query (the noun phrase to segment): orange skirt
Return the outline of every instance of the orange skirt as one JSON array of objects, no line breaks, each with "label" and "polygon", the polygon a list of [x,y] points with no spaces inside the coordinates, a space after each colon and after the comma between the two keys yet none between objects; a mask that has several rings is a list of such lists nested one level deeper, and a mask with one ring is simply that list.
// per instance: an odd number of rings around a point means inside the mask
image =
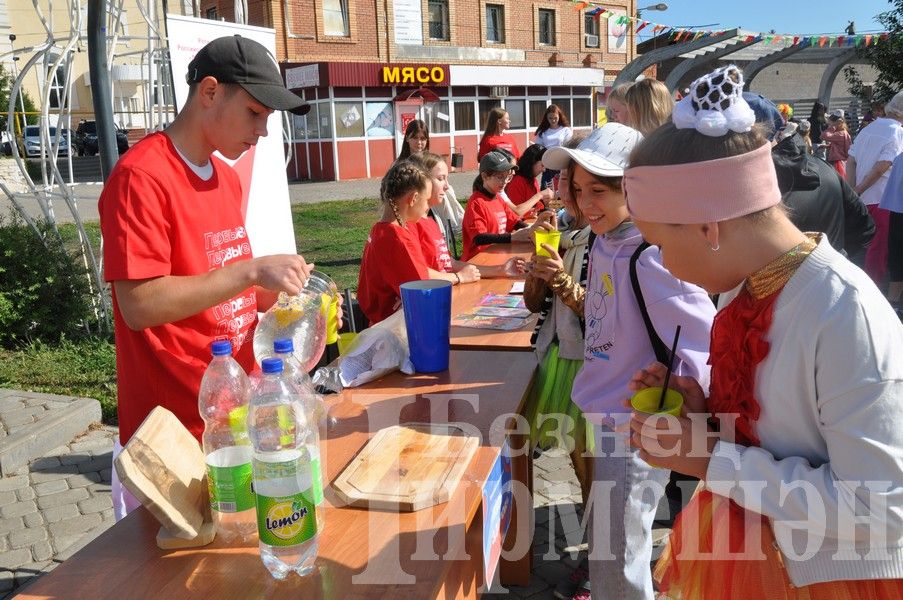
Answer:
[{"label": "orange skirt", "polygon": [[654,575],[658,588],[667,598],[701,600],[746,600],[753,597],[771,600],[870,600],[903,598],[903,580],[858,580],[825,582],[802,587],[792,587],[768,520],[763,516],[744,509],[729,499],[706,490],[698,491],[676,520],[667,545],[655,568]]}]

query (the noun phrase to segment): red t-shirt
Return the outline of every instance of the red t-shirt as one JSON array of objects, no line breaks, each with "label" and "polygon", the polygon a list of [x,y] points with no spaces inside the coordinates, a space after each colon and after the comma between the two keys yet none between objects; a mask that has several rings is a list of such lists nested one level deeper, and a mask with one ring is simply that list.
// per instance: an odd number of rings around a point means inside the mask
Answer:
[{"label": "red t-shirt", "polygon": [[[506,193],[513,204],[518,205],[522,204],[535,195],[539,193],[539,185],[535,178],[528,179],[519,175],[515,175],[507,185],[505,189]],[[545,207],[541,201],[535,204],[533,208],[521,218],[530,218]]]},{"label": "red t-shirt", "polygon": [[493,234],[511,233],[519,218],[504,202],[498,195],[491,198],[479,192],[474,192],[468,201],[462,223],[462,234],[463,248],[461,260],[466,261],[487,248],[489,245],[476,245],[473,240],[477,235],[486,233]]},{"label": "red t-shirt", "polygon": [[519,159],[521,154],[517,143],[513,135],[508,133],[496,134],[483,137],[479,144],[478,159],[479,160],[490,151],[497,148],[501,148],[511,152],[514,156],[515,161]]},{"label": "red t-shirt", "polygon": [[428,268],[422,253],[419,240],[412,224],[409,229],[390,222],[377,222],[372,228],[364,248],[359,274],[357,297],[361,308],[371,325],[383,320],[395,312],[400,295],[399,286],[404,282],[429,279]]},{"label": "red t-shirt", "polygon": [[417,221],[413,226],[417,233],[425,261],[428,267],[437,271],[450,273],[453,269],[452,258],[448,248],[446,239],[442,234],[436,221],[429,215]]},{"label": "red t-shirt", "polygon": [[[182,161],[166,134],[156,132],[135,145],[118,162],[105,185],[99,201],[100,222],[104,241],[105,279],[109,282],[202,274],[233,262],[253,258],[241,210],[242,189],[237,174],[222,161],[212,156],[213,176],[204,182]],[[155,406],[167,407],[199,440],[204,429],[197,405],[200,382],[211,358],[210,345],[214,340],[227,339],[233,343],[233,354],[247,371],[254,366],[252,335],[257,316],[256,292],[252,289],[178,322],[132,331],[124,322],[114,290],[113,295],[117,365],[119,437],[123,446]]]}]

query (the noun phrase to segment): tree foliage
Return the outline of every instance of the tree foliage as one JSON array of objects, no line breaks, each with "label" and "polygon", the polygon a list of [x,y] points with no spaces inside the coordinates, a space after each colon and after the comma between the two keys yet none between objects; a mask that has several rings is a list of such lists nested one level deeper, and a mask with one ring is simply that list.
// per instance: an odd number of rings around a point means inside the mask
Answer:
[{"label": "tree foliage", "polygon": [[[13,80],[12,74],[6,71],[3,64],[0,64],[0,130],[5,130],[7,127],[7,120],[9,105],[9,101]],[[25,90],[20,88],[22,100],[16,99],[16,110],[20,110],[24,102],[25,111],[31,113],[36,112],[35,104],[29,94]],[[37,117],[34,115],[29,115],[27,120],[29,124],[37,124]]]},{"label": "tree foliage", "polygon": [[[869,46],[863,46],[858,49],[859,56],[866,59],[878,72],[878,77],[872,88],[872,99],[879,101],[886,101],[903,88],[903,0],[888,0],[893,8],[880,14],[876,17],[889,35],[886,39]],[[866,85],[857,69],[851,65],[844,69],[844,74],[853,95],[864,99],[868,98]]]}]

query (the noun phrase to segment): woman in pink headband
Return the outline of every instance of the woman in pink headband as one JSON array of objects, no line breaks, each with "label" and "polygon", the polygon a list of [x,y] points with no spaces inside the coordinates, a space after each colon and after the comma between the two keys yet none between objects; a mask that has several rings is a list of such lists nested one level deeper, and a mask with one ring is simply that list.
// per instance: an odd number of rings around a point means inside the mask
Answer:
[{"label": "woman in pink headband", "polygon": [[[705,391],[689,377],[671,377],[671,386],[684,393],[684,415],[669,424],[635,412],[631,421],[632,442],[647,460],[703,480],[692,501],[679,516],[656,570],[659,587],[668,597],[699,598],[839,599],[903,597],[903,419],[903,326],[872,280],[830,246],[822,234],[800,232],[785,215],[767,142],[754,126],[754,114],[742,98],[742,73],[731,65],[695,81],[688,96],[676,105],[672,122],[651,134],[634,151],[624,178],[629,211],[646,240],[660,247],[664,265],[674,276],[731,299],[716,316],[711,337],[711,388]],[[633,390],[662,384],[665,368],[657,363],[634,375]]]}]

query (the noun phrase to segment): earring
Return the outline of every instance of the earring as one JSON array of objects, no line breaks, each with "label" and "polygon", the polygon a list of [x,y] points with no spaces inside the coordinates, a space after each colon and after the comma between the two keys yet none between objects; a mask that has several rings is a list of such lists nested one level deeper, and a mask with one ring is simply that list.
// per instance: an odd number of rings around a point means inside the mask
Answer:
[{"label": "earring", "polygon": [[720,248],[720,243],[716,243],[716,245],[712,246],[710,246],[712,251],[713,251],[717,252]]}]

